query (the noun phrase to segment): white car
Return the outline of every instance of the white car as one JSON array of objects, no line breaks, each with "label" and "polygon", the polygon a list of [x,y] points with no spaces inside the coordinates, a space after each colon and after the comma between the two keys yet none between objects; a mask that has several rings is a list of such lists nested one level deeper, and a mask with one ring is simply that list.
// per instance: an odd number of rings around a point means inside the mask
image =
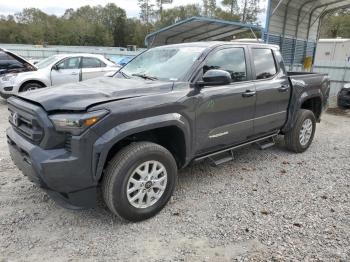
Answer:
[{"label": "white car", "polygon": [[16,71],[7,73],[0,76],[0,94],[3,98],[7,98],[12,95],[23,92],[45,87],[61,85],[67,83],[72,83],[86,80],[92,78],[103,76],[115,72],[121,67],[101,55],[87,54],[60,54],[52,56],[41,61],[35,65],[33,65],[27,61],[24,62],[32,68],[32,70],[21,72]]}]

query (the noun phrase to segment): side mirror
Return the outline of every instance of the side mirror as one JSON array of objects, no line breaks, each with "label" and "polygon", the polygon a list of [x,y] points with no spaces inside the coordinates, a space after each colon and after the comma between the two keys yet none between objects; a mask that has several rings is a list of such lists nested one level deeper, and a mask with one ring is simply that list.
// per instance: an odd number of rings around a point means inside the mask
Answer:
[{"label": "side mirror", "polygon": [[52,69],[52,70],[59,71],[60,70],[57,64],[53,66]]},{"label": "side mirror", "polygon": [[210,86],[225,85],[231,83],[232,81],[231,75],[227,71],[215,69],[211,69],[206,72],[203,77],[203,81],[200,81],[195,84],[200,87],[206,86]]}]

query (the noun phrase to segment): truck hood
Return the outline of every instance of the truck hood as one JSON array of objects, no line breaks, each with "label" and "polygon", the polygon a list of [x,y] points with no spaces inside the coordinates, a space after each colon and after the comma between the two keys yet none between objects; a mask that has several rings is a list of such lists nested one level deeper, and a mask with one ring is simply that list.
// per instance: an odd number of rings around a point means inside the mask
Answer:
[{"label": "truck hood", "polygon": [[154,95],[169,92],[173,89],[173,82],[153,81],[148,81],[141,79],[124,79],[105,77],[101,77],[81,82],[54,87],[50,87],[23,93],[21,93],[17,96],[22,99],[39,104],[47,111],[66,111],[71,110],[78,111],[82,111],[94,105],[116,100],[128,99],[136,97]]}]

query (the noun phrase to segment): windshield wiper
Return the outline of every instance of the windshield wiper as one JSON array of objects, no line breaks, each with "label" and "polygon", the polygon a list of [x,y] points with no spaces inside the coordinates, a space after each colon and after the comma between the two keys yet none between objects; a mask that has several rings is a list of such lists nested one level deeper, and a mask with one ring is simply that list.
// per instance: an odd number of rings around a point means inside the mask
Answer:
[{"label": "windshield wiper", "polygon": [[144,79],[151,80],[155,81],[153,80],[158,80],[158,78],[153,76],[151,76],[144,74],[140,74],[134,73],[136,74],[132,74],[132,76],[135,76],[143,78]]},{"label": "windshield wiper", "polygon": [[124,78],[125,78],[129,79],[130,77],[125,73],[121,70],[116,73],[118,73],[122,74]]}]

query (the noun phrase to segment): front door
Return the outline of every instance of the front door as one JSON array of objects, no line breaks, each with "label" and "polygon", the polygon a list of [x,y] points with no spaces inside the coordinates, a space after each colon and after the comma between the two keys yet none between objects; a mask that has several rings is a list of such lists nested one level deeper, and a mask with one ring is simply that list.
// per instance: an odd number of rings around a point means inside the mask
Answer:
[{"label": "front door", "polygon": [[106,65],[101,61],[97,58],[93,57],[83,57],[82,64],[82,79],[83,81],[89,79],[101,76],[103,76],[105,73],[103,69]]},{"label": "front door", "polygon": [[80,80],[81,74],[80,76],[81,71],[80,66],[80,57],[70,57],[72,58],[67,58],[62,61],[59,62],[52,68],[51,73],[51,82],[53,86],[69,83],[73,83],[81,81]]},{"label": "front door", "polygon": [[291,89],[288,78],[283,67],[282,59],[279,53],[274,53],[270,48],[252,48],[252,55],[254,63],[253,69],[253,73],[256,80],[255,83],[257,95],[256,106],[256,110],[254,124],[254,136],[261,136],[280,130],[286,121]]},{"label": "front door", "polygon": [[253,133],[253,122],[256,98],[255,95],[255,88],[254,84],[250,79],[250,74],[247,69],[246,60],[247,54],[245,48],[235,47],[226,48],[215,51],[209,55],[203,68],[203,75],[207,70],[214,69],[220,69],[231,73],[232,83],[227,85],[219,86],[203,87],[198,95],[199,103],[196,110],[196,154],[202,154],[212,152],[233,145],[238,144],[248,139]]}]

